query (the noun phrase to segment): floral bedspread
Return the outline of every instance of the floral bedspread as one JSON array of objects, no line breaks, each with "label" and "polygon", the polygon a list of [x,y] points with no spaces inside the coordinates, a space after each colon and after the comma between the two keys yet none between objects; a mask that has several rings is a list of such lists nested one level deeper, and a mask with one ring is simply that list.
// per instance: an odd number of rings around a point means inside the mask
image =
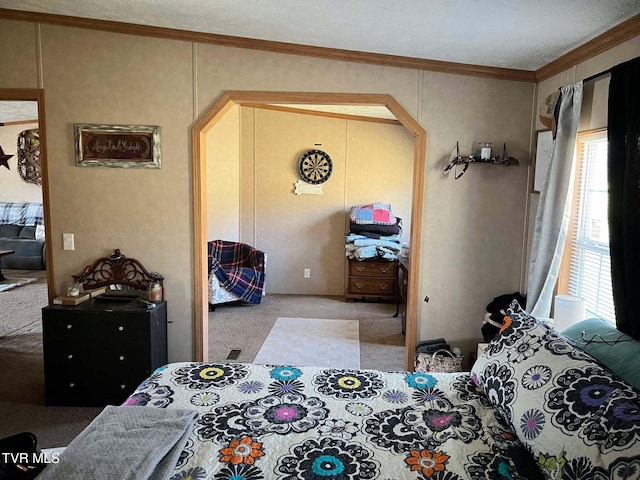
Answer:
[{"label": "floral bedspread", "polygon": [[449,480],[476,479],[531,479],[541,478],[537,467],[512,430],[496,413],[489,400],[476,386],[467,373],[446,374],[397,372],[388,373],[371,370],[342,370],[329,368],[251,365],[247,364],[177,363],[160,368],[131,395],[124,405],[144,405],[160,408],[190,408],[200,412],[171,480],[225,479],[230,480],[293,479],[428,479]]}]

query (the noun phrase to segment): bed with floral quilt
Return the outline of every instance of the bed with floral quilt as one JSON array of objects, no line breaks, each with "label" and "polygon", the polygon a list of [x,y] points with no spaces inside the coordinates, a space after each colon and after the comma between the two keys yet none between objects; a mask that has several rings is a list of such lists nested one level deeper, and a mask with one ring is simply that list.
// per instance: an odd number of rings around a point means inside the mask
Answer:
[{"label": "bed with floral quilt", "polygon": [[118,409],[134,406],[197,411],[175,466],[167,478],[174,480],[211,480],[314,479],[320,480],[393,479],[528,479],[640,479],[640,405],[637,391],[563,337],[513,305],[503,328],[468,373],[387,372],[309,367],[203,363],[174,363],[156,370]]}]

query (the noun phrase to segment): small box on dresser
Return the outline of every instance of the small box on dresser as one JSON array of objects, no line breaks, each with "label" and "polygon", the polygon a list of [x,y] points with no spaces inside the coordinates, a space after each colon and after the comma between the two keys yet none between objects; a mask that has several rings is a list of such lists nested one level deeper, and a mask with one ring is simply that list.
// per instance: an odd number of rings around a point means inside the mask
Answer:
[{"label": "small box on dresser", "polygon": [[167,305],[165,301],[158,302],[155,308],[148,309],[134,300],[123,303],[100,302],[93,299],[75,306],[51,305],[42,309],[45,386],[45,404],[50,405],[79,406],[102,406],[122,403],[135,388],[157,368],[167,363]]}]

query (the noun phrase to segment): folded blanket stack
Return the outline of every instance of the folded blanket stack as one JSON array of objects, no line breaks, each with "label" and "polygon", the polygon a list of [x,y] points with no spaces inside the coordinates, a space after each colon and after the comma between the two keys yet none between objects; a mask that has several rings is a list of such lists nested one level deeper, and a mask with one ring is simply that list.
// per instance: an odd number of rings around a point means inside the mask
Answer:
[{"label": "folded blanket stack", "polygon": [[376,259],[395,260],[402,251],[401,232],[402,234],[401,219],[393,215],[390,204],[376,202],[371,204],[359,206],[353,206],[350,210],[350,231],[346,236],[346,256],[351,259],[363,260],[368,259]]}]

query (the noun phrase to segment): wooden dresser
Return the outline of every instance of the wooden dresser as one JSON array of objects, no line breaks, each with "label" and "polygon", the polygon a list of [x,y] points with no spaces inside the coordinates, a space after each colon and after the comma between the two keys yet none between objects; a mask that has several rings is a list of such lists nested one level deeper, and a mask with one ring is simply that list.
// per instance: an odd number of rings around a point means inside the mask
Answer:
[{"label": "wooden dresser", "polygon": [[167,305],[165,301],[159,302],[156,307],[148,310],[134,300],[126,303],[104,303],[91,300],[76,306],[53,305],[42,309],[45,386],[45,404],[50,405],[81,406],[104,406],[108,404],[121,404],[133,390],[158,367],[167,363]]},{"label": "wooden dresser", "polygon": [[397,267],[397,261],[375,260],[349,260],[348,275],[346,298],[350,300],[360,299],[369,300],[397,301],[397,290],[396,286],[398,265]]},{"label": "wooden dresser", "polygon": [[401,258],[398,260],[397,293],[398,296],[397,301],[397,309],[394,317],[400,315],[401,321],[402,333],[406,334],[406,309],[408,298],[408,288],[409,266],[409,258]]}]

